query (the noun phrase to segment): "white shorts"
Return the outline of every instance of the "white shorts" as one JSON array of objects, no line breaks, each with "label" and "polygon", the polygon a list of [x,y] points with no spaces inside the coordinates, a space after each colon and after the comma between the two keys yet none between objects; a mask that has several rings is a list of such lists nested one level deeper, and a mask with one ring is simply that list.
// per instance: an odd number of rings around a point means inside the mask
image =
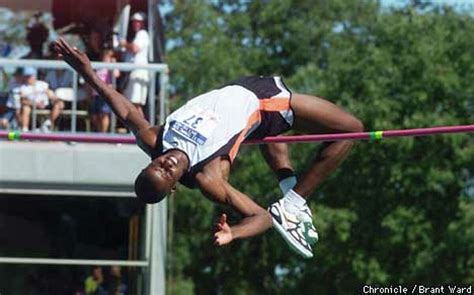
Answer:
[{"label": "white shorts", "polygon": [[147,100],[149,80],[149,75],[147,70],[135,70],[131,72],[127,86],[124,92],[124,94],[132,103],[136,104],[145,105]]}]

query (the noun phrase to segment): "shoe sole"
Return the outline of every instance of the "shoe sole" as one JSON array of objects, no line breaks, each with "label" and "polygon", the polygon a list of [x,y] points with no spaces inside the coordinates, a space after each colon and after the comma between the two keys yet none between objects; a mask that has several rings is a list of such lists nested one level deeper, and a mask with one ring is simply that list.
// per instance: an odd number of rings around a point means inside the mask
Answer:
[{"label": "shoe sole", "polygon": [[[299,242],[295,240],[293,236],[286,231],[286,230],[274,216],[271,211],[272,210],[269,210],[272,217],[273,225],[293,251],[305,258],[311,258],[313,257],[313,253],[309,251],[305,248],[301,246]],[[277,209],[278,211],[280,212],[282,211]]]}]

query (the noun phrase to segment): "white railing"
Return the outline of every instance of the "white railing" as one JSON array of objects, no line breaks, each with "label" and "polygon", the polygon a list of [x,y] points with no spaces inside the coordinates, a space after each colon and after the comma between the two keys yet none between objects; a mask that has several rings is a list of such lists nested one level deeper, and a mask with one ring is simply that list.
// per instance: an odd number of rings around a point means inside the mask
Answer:
[{"label": "white railing", "polygon": [[97,265],[104,266],[112,266],[135,267],[148,267],[149,263],[148,261],[142,260],[131,261],[117,260],[79,259],[67,259],[45,258],[23,257],[0,257],[0,263],[9,264],[25,264],[48,265],[72,265],[93,266]]},{"label": "white railing", "polygon": [[[124,71],[130,71],[138,69],[143,69],[148,71],[151,77],[149,86],[148,97],[148,111],[150,124],[156,124],[156,98],[155,94],[156,90],[156,73],[160,73],[159,80],[160,87],[159,98],[159,116],[160,120],[165,117],[166,113],[168,80],[168,66],[165,64],[145,64],[123,63],[119,62],[115,63],[92,62],[92,67],[95,69],[116,69]],[[43,60],[21,59],[10,59],[0,58],[0,67],[33,67],[37,69],[67,69],[72,71],[73,75],[73,85],[72,85],[74,96],[71,106],[71,132],[76,132],[77,128],[77,112],[78,74],[68,65],[65,62],[56,60]],[[33,104],[32,117],[33,126],[32,130],[36,130],[36,118],[37,114],[35,104]]]}]

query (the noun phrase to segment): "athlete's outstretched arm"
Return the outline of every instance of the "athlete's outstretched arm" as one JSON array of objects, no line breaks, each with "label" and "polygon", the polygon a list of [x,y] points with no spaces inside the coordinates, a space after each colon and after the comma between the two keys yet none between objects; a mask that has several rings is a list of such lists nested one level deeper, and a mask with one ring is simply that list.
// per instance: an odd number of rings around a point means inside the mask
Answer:
[{"label": "athlete's outstretched arm", "polygon": [[[55,42],[55,47],[57,51],[70,66],[83,76],[87,83],[98,92],[100,96],[104,98],[111,107],[120,120],[124,122],[126,126],[136,134],[141,131],[150,129],[150,125],[138,112],[131,102],[112,87],[108,85],[97,76],[91,65],[90,61],[86,55],[76,48],[71,47],[64,39],[61,38]],[[153,145],[154,143],[154,138],[148,139],[141,135],[141,139],[148,144],[150,140],[153,141],[149,144]],[[148,132],[143,133],[148,134]]]},{"label": "athlete's outstretched arm", "polygon": [[208,174],[201,173],[197,178],[201,191],[209,198],[217,202],[228,205],[244,216],[244,217],[238,224],[228,227],[225,221],[220,223],[221,227],[215,235],[215,243],[220,246],[229,243],[235,239],[245,238],[257,235],[269,229],[272,225],[272,220],[270,215],[265,209],[261,207],[250,198],[230,185],[226,180],[221,177]]}]

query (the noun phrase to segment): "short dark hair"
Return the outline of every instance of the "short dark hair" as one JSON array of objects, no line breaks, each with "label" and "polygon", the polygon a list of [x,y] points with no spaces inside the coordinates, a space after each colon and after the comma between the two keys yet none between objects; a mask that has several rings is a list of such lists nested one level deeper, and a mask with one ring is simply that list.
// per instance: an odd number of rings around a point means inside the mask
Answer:
[{"label": "short dark hair", "polygon": [[138,198],[143,202],[149,204],[158,203],[166,197],[166,192],[158,191],[154,186],[149,176],[146,172],[146,170],[142,170],[142,171],[136,178],[134,186],[135,192]]}]

